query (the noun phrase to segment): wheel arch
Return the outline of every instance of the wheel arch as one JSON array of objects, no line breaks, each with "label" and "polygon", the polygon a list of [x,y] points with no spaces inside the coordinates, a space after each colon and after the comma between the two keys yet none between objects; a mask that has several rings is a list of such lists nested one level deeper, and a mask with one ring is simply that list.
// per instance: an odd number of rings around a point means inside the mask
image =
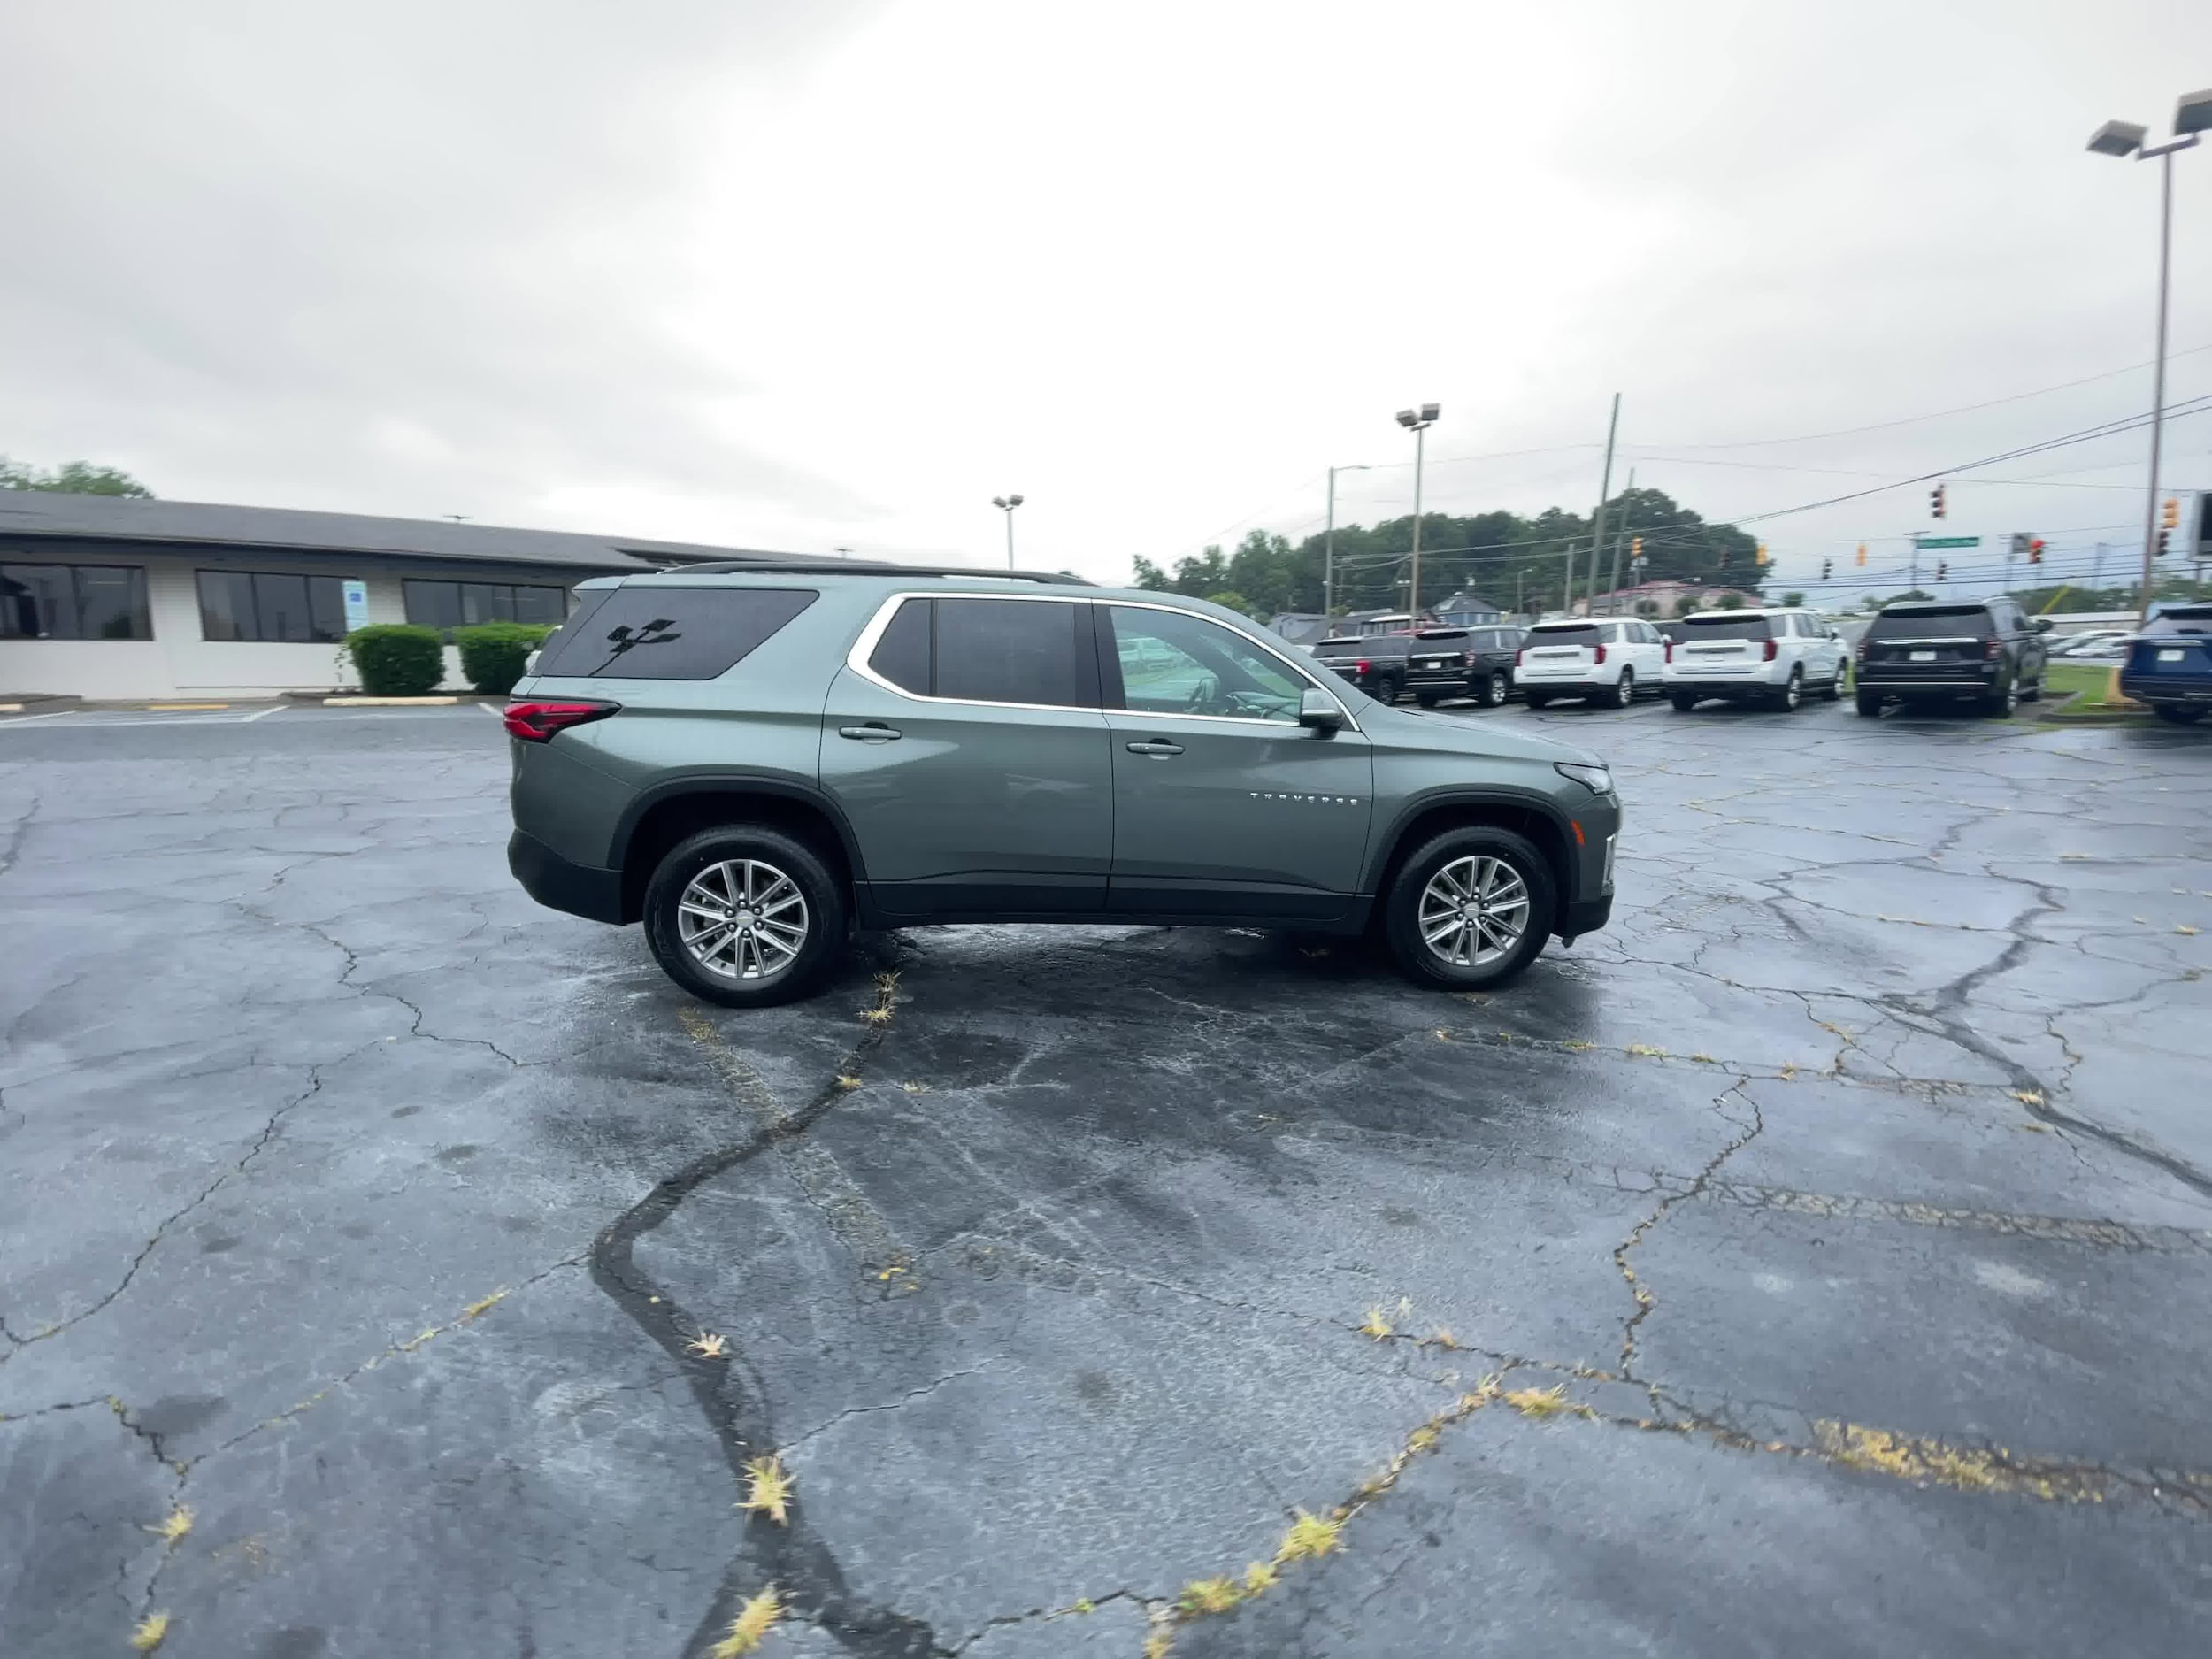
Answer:
[{"label": "wheel arch", "polygon": [[1380,899],[1409,854],[1438,833],[1452,828],[1476,826],[1508,830],[1528,840],[1546,859],[1562,913],[1577,897],[1573,834],[1565,813],[1555,803],[1539,795],[1494,791],[1453,793],[1420,798],[1403,808],[1376,847],[1364,890],[1377,898],[1376,914],[1381,911]]},{"label": "wheel arch", "polygon": [[864,881],[864,872],[850,827],[832,801],[819,792],[785,780],[713,773],[664,781],[639,795],[618,825],[611,852],[611,864],[621,872],[622,921],[628,923],[641,919],[645,887],[665,853],[695,833],[723,824],[754,823],[776,829],[804,842],[819,856],[855,902]]}]

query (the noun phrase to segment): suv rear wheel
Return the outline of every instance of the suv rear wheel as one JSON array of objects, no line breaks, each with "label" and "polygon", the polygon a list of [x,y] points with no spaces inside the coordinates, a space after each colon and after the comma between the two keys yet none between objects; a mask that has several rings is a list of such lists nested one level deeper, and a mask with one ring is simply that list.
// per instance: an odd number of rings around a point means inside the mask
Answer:
[{"label": "suv rear wheel", "polygon": [[1386,673],[1377,677],[1375,690],[1372,695],[1379,701],[1387,705],[1394,704],[1402,691],[1402,682],[1397,676]]},{"label": "suv rear wheel", "polygon": [[1802,699],[1803,677],[1801,668],[1793,667],[1785,686],[1777,695],[1776,706],[1785,711],[1794,711],[1800,708]]},{"label": "suv rear wheel", "polygon": [[1557,901],[1550,868],[1532,843],[1504,829],[1475,826],[1447,831],[1425,843],[1402,864],[1385,896],[1382,924],[1394,959],[1403,972],[1418,982],[1455,990],[1497,986],[1518,975],[1540,951],[1556,917]]},{"label": "suv rear wheel", "polygon": [[1613,692],[1613,699],[1616,706],[1624,709],[1629,708],[1633,703],[1635,693],[1635,680],[1633,670],[1624,666]]},{"label": "suv rear wheel", "polygon": [[643,926],[653,954],[670,978],[701,998],[732,1007],[761,1007],[790,1001],[813,991],[837,957],[845,940],[847,907],[841,888],[818,855],[802,842],[768,827],[740,824],[712,827],[686,839],[664,856],[648,883],[643,903]]},{"label": "suv rear wheel", "polygon": [[1507,676],[1502,671],[1493,671],[1484,681],[1479,698],[1483,707],[1500,707],[1508,700],[1509,683]]}]

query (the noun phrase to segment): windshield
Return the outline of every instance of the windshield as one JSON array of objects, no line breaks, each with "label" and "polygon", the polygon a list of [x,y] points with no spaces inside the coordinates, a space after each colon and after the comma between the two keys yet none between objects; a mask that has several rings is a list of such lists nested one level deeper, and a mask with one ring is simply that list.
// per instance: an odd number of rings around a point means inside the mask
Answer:
[{"label": "windshield", "polygon": [[1763,615],[1747,616],[1709,615],[1684,618],[1679,625],[1681,632],[1678,638],[1686,642],[1694,643],[1701,640],[1733,640],[1763,641],[1774,636],[1770,618]]},{"label": "windshield", "polygon": [[1987,637],[1993,629],[1987,609],[1978,605],[1920,606],[1912,609],[1884,611],[1874,619],[1870,631],[1872,635],[1884,638],[1920,639],[1969,636]]},{"label": "windshield", "polygon": [[2151,620],[2145,631],[2148,633],[2180,633],[2203,634],[2212,632],[2212,604],[2173,605]]}]

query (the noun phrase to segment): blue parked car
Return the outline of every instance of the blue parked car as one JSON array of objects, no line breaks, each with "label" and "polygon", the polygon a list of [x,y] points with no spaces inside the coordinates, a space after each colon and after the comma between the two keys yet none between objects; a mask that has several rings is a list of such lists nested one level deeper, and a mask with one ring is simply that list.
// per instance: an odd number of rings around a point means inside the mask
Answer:
[{"label": "blue parked car", "polygon": [[2123,695],[2149,705],[2158,717],[2179,723],[2195,722],[2212,708],[2212,603],[2168,605],[2131,640],[2119,677]]}]

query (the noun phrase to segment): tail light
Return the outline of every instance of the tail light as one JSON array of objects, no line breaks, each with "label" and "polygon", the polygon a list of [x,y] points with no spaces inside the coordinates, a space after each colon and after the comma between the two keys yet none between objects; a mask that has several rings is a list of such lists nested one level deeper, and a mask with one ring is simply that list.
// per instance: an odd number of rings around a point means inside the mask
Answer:
[{"label": "tail light", "polygon": [[1601,664],[1607,660],[1607,648],[1601,643],[1592,648],[1594,654],[1593,660],[1594,664]]},{"label": "tail light", "polygon": [[1517,648],[1515,654],[1515,666],[1517,668],[1525,664],[1527,654],[1526,648]]},{"label": "tail light", "polygon": [[2001,642],[1998,638],[1993,637],[1985,641],[1984,660],[1987,662],[1997,662],[2001,657]]},{"label": "tail light", "polygon": [[572,701],[527,701],[510,703],[503,711],[503,724],[511,735],[526,741],[544,743],[561,730],[607,718],[618,712],[620,705],[610,703]]},{"label": "tail light", "polygon": [[1778,649],[1778,641],[1770,637],[1763,642],[1763,659],[1768,661],[1776,660]]},{"label": "tail light", "polygon": [[1867,660],[1869,649],[1869,639],[1863,634],[1855,644],[1855,652],[1856,661],[1863,662]]},{"label": "tail light", "polygon": [[1364,676],[1370,672],[1371,664],[1365,660],[1361,660],[1355,664],[1355,671],[1356,674]]},{"label": "tail light", "polygon": [[1673,640],[1670,639],[1664,641],[1663,651],[1663,661],[1671,662],[1673,657],[1675,643]]},{"label": "tail light", "polygon": [[1471,667],[1475,665],[1476,658],[1475,654],[1471,651],[1462,651],[1462,664],[1463,667]]}]

